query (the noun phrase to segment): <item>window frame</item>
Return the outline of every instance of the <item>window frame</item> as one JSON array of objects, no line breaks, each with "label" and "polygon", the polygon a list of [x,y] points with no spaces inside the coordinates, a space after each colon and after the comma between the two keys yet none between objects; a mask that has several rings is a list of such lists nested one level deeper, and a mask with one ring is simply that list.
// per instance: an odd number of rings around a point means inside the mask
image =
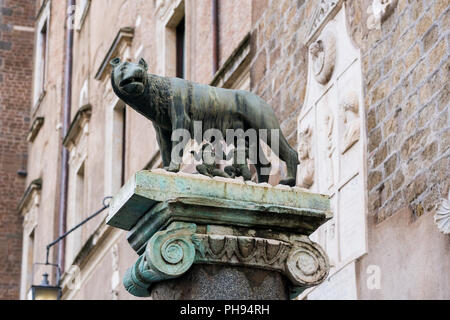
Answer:
[{"label": "window frame", "polygon": [[[39,15],[37,18],[35,40],[34,68],[33,83],[33,101],[34,109],[37,109],[45,93],[48,77],[48,66],[49,48],[50,40],[49,42],[50,26],[50,15],[51,1],[49,0],[44,3]],[[42,38],[43,30],[45,30],[45,44]]]},{"label": "window frame", "polygon": [[89,11],[91,4],[91,0],[81,0],[79,5],[76,6],[76,11],[75,15],[76,19],[75,24],[76,22],[76,29],[77,31],[81,31]]}]

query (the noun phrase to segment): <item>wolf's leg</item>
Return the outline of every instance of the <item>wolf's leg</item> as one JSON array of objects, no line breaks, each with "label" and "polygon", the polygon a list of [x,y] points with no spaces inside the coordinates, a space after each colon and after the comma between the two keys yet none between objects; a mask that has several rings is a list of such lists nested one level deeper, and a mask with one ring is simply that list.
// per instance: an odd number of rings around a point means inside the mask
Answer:
[{"label": "wolf's leg", "polygon": [[296,185],[297,167],[299,163],[298,156],[297,152],[289,145],[284,135],[280,134],[280,159],[286,162],[287,170],[287,175],[286,179],[280,180],[280,184],[288,185],[292,187]]},{"label": "wolf's leg", "polygon": [[255,168],[257,172],[258,178],[258,183],[266,183],[269,181],[271,164],[270,163],[267,159],[262,149],[260,142],[258,142],[258,151],[257,149],[258,155],[258,160],[256,164],[255,163]]},{"label": "wolf's leg", "polygon": [[164,168],[168,168],[170,164],[171,160],[171,153],[172,147],[171,136],[170,132],[164,130],[158,126],[154,125],[156,133],[157,142],[159,146],[160,150],[160,152]]},{"label": "wolf's leg", "polygon": [[202,164],[196,166],[196,171],[197,169],[198,173],[212,178],[214,176],[212,175],[208,172],[208,171],[206,166]]}]

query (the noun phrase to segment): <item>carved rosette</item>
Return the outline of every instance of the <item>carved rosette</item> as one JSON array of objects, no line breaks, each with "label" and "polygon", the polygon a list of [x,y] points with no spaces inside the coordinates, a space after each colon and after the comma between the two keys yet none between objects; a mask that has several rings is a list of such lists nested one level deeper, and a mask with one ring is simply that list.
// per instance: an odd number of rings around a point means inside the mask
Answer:
[{"label": "carved rosette", "polygon": [[321,283],[328,276],[329,266],[326,255],[318,245],[310,241],[308,237],[296,237],[288,241],[245,236],[202,234],[195,233],[197,228],[195,224],[173,222],[167,230],[156,233],[147,244],[145,252],[138,260],[132,268],[127,271],[124,278],[124,285],[128,292],[139,297],[149,296],[152,283],[179,277],[188,271],[194,263],[199,264],[214,264],[262,269],[279,272],[288,277],[294,287],[307,288]]},{"label": "carved rosette", "polygon": [[312,68],[313,74],[317,82],[323,85],[327,84],[331,78],[334,70],[336,59],[336,42],[335,37],[331,31],[327,31],[318,40],[311,44],[310,48],[310,52],[312,63]]},{"label": "carved rosette", "polygon": [[305,129],[300,131],[299,138],[299,147],[298,154],[299,152],[300,162],[298,176],[299,186],[305,188],[309,189],[313,185],[314,181],[315,171],[315,167],[312,149],[313,137],[313,131],[310,125],[305,128]]}]

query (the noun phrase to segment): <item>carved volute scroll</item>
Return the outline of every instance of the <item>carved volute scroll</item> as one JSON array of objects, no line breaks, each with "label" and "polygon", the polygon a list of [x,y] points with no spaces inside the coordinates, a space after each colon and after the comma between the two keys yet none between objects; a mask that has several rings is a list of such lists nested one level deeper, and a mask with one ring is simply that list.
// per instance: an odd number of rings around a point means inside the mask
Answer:
[{"label": "carved volute scroll", "polygon": [[[303,298],[313,293],[312,299],[331,297],[342,299],[342,292],[330,293],[329,286],[342,287],[338,281],[340,275],[348,277],[343,287],[349,288],[347,297],[351,299],[357,285],[354,271],[346,273],[343,267],[353,259],[357,259],[367,252],[367,218],[366,180],[365,169],[367,145],[362,73],[361,50],[354,45],[349,33],[346,12],[347,2],[342,0],[330,1],[317,1],[317,14],[309,36],[305,43],[308,47],[309,63],[308,78],[305,101],[298,117],[298,140],[301,144],[301,131],[309,125],[313,135],[311,153],[314,157],[315,169],[309,190],[330,196],[332,210],[335,218],[321,227],[311,235],[311,239],[318,242],[325,250],[333,263],[331,274],[325,285],[320,285],[311,291],[303,293]],[[299,174],[299,183],[307,180],[306,157],[304,161],[300,159]],[[352,265],[349,270],[354,270]]]},{"label": "carved volute scroll", "polygon": [[323,85],[327,84],[331,77],[333,73],[335,65],[336,55],[336,47],[335,38],[331,31],[327,32],[310,46],[310,51],[312,62],[312,68],[314,76],[317,82]]},{"label": "carved volute scroll", "polygon": [[315,173],[314,159],[312,151],[312,140],[313,132],[312,128],[309,126],[300,132],[299,147],[300,166],[299,167],[299,186],[306,188],[310,188],[314,182],[314,171]]},{"label": "carved volute scroll", "polygon": [[327,256],[320,246],[309,240],[301,239],[291,241],[294,245],[290,253],[286,263],[288,276],[292,282],[301,286],[310,287],[319,284],[325,280],[329,272],[328,264],[329,265]]},{"label": "carved volute scroll", "polygon": [[360,129],[359,108],[359,104],[358,95],[354,91],[350,91],[350,92],[346,94],[340,103],[340,107],[344,116],[345,132],[343,137],[342,146],[342,153],[344,153],[352,147],[360,138]]},{"label": "carved volute scroll", "polygon": [[[292,286],[300,288],[308,288],[322,282],[327,276],[329,272],[329,265],[328,258],[321,247],[310,240],[307,236],[285,235],[285,240],[232,235],[204,234],[196,233],[197,225],[192,223],[174,222],[167,230],[158,232],[152,237],[146,246],[145,252],[137,261],[133,267],[127,270],[124,279],[124,285],[128,292],[139,297],[150,296],[152,284],[158,282],[179,277],[188,271],[193,264],[213,264],[233,266],[239,266],[280,272],[290,279]],[[239,231],[232,229],[231,233],[239,233]]]}]

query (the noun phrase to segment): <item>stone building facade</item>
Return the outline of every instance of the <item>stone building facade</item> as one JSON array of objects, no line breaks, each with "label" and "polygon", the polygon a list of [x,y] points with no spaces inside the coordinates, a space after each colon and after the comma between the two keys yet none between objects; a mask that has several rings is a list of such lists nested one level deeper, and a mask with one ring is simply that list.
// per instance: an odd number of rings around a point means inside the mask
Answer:
[{"label": "stone building facade", "polygon": [[17,213],[17,207],[25,187],[25,181],[27,161],[27,139],[30,123],[29,109],[31,104],[31,87],[32,81],[34,20],[35,14],[35,3],[31,1],[1,0],[0,5],[0,299],[11,299],[18,298],[20,285],[20,270],[22,246],[22,218]]},{"label": "stone building facade", "polygon": [[[33,90],[29,89],[33,102],[26,104],[30,107],[27,188],[16,214],[24,216],[21,298],[26,298],[29,285],[40,280],[32,270],[33,263],[45,261],[45,246],[58,236],[61,154],[64,147],[69,151],[67,206],[65,212],[66,230],[102,207],[102,198],[114,195],[135,171],[162,166],[152,125],[116,98],[111,88],[109,59],[118,56],[133,62],[145,57],[151,73],[182,77],[196,82],[252,91],[264,98],[274,109],[289,143],[298,150],[301,159],[298,182],[304,188],[331,195],[334,218],[312,236],[329,254],[332,267],[328,281],[320,286],[303,292],[298,299],[450,298],[449,236],[440,232],[433,219],[449,191],[450,158],[448,89],[449,55],[449,5],[445,0],[254,0],[218,1],[218,20],[213,19],[213,0],[83,0],[68,11],[66,1],[42,0],[36,10]],[[120,283],[124,272],[136,259],[123,231],[106,227],[106,211],[66,238],[64,245],[62,286],[64,299],[132,299]],[[74,27],[71,123],[67,133],[63,133],[65,34],[68,25]],[[270,182],[275,184],[286,173],[283,165],[275,168]],[[53,262],[58,260],[57,250],[52,249],[50,256]]]}]

